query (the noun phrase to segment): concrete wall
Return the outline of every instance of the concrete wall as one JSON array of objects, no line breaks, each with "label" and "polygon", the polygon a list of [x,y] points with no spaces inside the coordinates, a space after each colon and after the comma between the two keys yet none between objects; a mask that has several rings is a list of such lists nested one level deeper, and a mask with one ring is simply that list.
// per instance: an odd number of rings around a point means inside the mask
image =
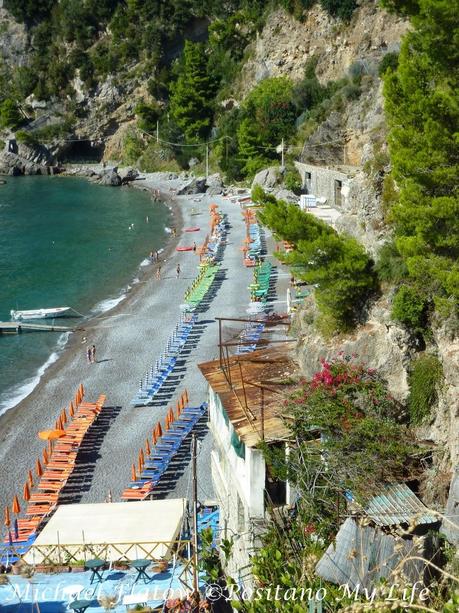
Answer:
[{"label": "concrete wall", "polygon": [[[306,189],[307,193],[312,194],[318,197],[326,198],[326,204],[332,207],[337,207],[344,206],[349,193],[350,181],[350,176],[337,170],[312,165],[299,162],[294,163],[301,177],[303,188]],[[336,193],[336,181],[341,182],[341,203],[337,200]]]},{"label": "concrete wall", "polygon": [[265,478],[265,464],[262,451],[245,447],[245,458],[238,457],[230,439],[235,431],[230,421],[227,425],[222,412],[222,407],[219,397],[210,388],[209,393],[209,412],[210,426],[214,439],[214,448],[211,454],[211,469],[214,488],[220,507],[220,519],[223,530],[222,535],[227,538],[234,537],[233,553],[226,570],[235,579],[245,586],[252,587],[252,580],[250,570],[250,556],[253,552],[255,540],[259,531],[256,526],[264,520],[265,515],[264,500]]}]

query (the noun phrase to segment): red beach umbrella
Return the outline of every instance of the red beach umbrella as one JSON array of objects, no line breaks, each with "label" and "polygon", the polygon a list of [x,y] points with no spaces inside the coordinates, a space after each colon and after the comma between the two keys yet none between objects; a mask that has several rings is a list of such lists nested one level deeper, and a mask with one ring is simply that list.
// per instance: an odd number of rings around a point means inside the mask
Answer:
[{"label": "red beach umbrella", "polygon": [[131,477],[132,481],[136,481],[137,480],[136,469],[135,464],[132,464],[131,471]]},{"label": "red beach umbrella", "polygon": [[25,502],[28,502],[30,499],[30,491],[28,483],[26,482],[24,486],[23,493],[23,498]]},{"label": "red beach umbrella", "polygon": [[18,496],[16,494],[13,499],[12,510],[12,511],[14,514],[18,514],[21,512],[21,508],[19,502]]},{"label": "red beach umbrella", "polygon": [[39,459],[36,460],[35,468],[37,476],[40,477],[43,475],[43,469]]},{"label": "red beach umbrella", "polygon": [[4,513],[4,525],[9,528],[11,524],[10,512],[9,507],[6,507]]}]

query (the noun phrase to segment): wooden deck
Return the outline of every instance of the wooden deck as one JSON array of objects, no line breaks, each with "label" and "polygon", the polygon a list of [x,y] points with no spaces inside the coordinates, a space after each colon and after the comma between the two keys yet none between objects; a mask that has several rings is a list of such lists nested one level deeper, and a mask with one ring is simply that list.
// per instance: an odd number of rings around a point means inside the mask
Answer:
[{"label": "wooden deck", "polygon": [[17,321],[11,321],[9,322],[0,322],[0,334],[19,334],[26,330],[29,331],[51,331],[62,332],[71,331],[75,329],[70,327],[59,325],[54,325],[39,324],[27,322]]}]

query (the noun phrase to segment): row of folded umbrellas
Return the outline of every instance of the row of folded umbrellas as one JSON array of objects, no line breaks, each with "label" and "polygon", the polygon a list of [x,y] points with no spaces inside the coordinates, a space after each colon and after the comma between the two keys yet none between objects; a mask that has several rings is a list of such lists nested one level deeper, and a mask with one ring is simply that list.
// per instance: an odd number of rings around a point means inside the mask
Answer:
[{"label": "row of folded umbrellas", "polygon": [[203,404],[198,408],[188,407],[189,399],[186,388],[177,401],[176,410],[170,407],[165,417],[164,428],[159,419],[151,431],[151,435],[146,438],[144,445],[140,448],[136,462],[131,465],[131,483],[122,494],[122,500],[142,500],[152,493],[153,488],[167,469],[169,462],[206,408]]},{"label": "row of folded umbrellas", "polygon": [[244,265],[247,267],[252,267],[256,265],[258,256],[260,255],[261,247],[261,239],[260,228],[256,218],[256,214],[253,209],[244,208],[242,213],[246,226],[246,234],[243,247],[241,249],[243,253],[244,261]]},{"label": "row of folded umbrellas", "polygon": [[[70,403],[68,409],[63,409],[55,423],[54,429],[38,432],[38,438],[47,441],[47,447],[43,448],[42,456],[35,461],[35,478],[33,471],[29,470],[23,490],[23,498],[27,505],[24,517],[11,521],[11,515],[9,507],[5,508],[4,523],[8,530],[8,541],[24,542],[32,537],[46,517],[53,511],[57,504],[59,496],[74,469],[77,453],[87,431],[97,418],[105,403],[105,396],[101,395],[95,403],[84,402],[84,388],[81,383],[73,399]],[[21,507],[17,493],[12,500],[11,513],[17,516],[21,513]]]}]

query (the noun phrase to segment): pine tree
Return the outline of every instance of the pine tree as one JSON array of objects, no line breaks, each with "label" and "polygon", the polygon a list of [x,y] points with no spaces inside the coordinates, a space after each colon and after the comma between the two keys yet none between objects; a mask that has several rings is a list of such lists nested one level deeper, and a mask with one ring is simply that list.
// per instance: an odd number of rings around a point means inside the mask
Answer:
[{"label": "pine tree", "polygon": [[186,41],[183,54],[183,59],[178,78],[172,89],[172,93],[170,101],[170,111],[173,118],[188,142],[198,142],[208,137],[212,125],[213,113],[213,101],[215,89],[207,70],[207,60],[204,44]]},{"label": "pine tree", "polygon": [[459,59],[457,42],[451,34],[457,30],[458,22],[456,8],[449,0],[386,0],[389,6],[412,14],[413,29],[403,39],[397,71],[388,70],[385,76],[385,108],[390,130],[389,143],[394,177],[400,189],[400,196],[392,211],[396,233],[396,244],[405,261],[411,277],[438,304],[445,304],[445,299],[459,304],[459,196],[457,190],[457,178],[459,174],[459,156],[457,136],[459,121],[459,73],[457,68]]}]

